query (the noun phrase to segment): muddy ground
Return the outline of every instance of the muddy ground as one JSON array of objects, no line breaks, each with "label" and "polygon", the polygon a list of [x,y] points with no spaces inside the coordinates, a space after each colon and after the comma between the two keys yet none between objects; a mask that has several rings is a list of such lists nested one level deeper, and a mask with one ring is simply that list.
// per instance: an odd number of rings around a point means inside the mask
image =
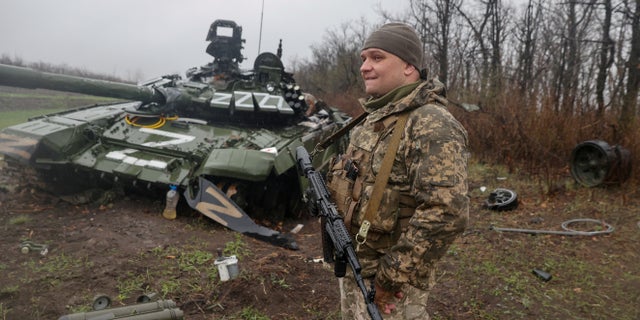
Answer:
[{"label": "muddy ground", "polygon": [[[162,218],[163,199],[139,194],[119,195],[107,199],[105,204],[74,205],[40,189],[32,180],[3,165],[1,170],[0,207],[0,251],[4,253],[0,261],[0,303],[1,319],[55,319],[66,314],[91,311],[94,296],[105,294],[111,298],[114,307],[134,304],[140,295],[156,291],[162,299],[172,299],[189,319],[337,319],[339,301],[336,281],[329,266],[315,261],[321,257],[318,220],[306,218],[286,222],[280,229],[289,230],[299,224],[305,225],[295,237],[301,249],[294,251],[280,248],[231,232],[184,206],[179,207],[178,219],[171,221]],[[557,197],[541,201],[525,193],[517,210],[506,212],[493,212],[482,208],[485,197],[477,190],[472,193],[471,223],[468,230],[454,245],[440,265],[438,284],[430,300],[433,319],[638,319],[640,297],[638,192],[578,189],[564,192],[559,203]],[[566,206],[590,201],[584,208],[584,216],[606,219],[617,228],[612,234],[584,237],[498,233],[489,229],[490,225],[562,230],[558,227],[567,217]],[[239,278],[224,282],[219,280],[214,262],[218,249],[239,249]],[[24,239],[48,246],[46,256],[37,252],[21,253],[20,246]],[[531,272],[539,268],[552,276],[551,281],[542,281]],[[477,188],[485,184],[474,181],[471,186]]]},{"label": "muddy ground", "polygon": [[[91,306],[93,296],[104,294],[111,298],[114,307],[135,303],[138,296],[150,292],[162,293],[164,282],[177,283],[193,281],[188,270],[174,269],[175,265],[184,263],[179,255],[200,252],[212,253],[203,264],[195,263],[200,270],[217,270],[215,263],[218,252],[234,242],[240,245],[247,254],[239,259],[240,277],[223,283],[217,278],[203,276],[201,286],[214,285],[215,289],[186,289],[178,295],[176,290],[167,293],[161,298],[174,300],[186,315],[185,319],[211,319],[211,315],[232,315],[251,305],[257,313],[277,318],[308,318],[306,309],[312,309],[323,314],[335,312],[337,289],[331,271],[313,259],[320,258],[319,248],[318,223],[315,219],[292,221],[280,228],[292,228],[299,224],[305,225],[295,237],[301,249],[296,251],[281,248],[236,234],[193,211],[181,203],[176,221],[165,220],[161,215],[163,204],[161,197],[151,198],[139,194],[119,195],[105,202],[75,205],[40,189],[16,172],[4,167],[2,171],[0,198],[0,250],[5,253],[1,257],[0,305],[6,319],[55,319],[72,311],[90,311],[82,305]],[[146,273],[165,278],[150,279],[123,299],[118,299],[122,291],[122,283]],[[44,254],[37,250],[21,254],[21,245],[26,240],[47,246],[48,251]],[[162,267],[176,272],[163,272]],[[212,296],[201,296],[204,292]]]}]

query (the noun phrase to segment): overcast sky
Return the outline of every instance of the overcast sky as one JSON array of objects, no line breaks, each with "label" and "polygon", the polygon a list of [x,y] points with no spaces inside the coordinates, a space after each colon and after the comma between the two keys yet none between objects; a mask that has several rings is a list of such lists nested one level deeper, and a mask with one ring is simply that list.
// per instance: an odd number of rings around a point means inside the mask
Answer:
[{"label": "overcast sky", "polygon": [[[25,62],[43,62],[68,65],[133,80],[140,75],[144,79],[171,73],[184,74],[185,69],[206,64],[214,59],[205,52],[207,44],[205,40],[210,24],[217,19],[233,20],[243,27],[243,38],[246,39],[243,67],[249,69],[258,53],[261,15],[263,0],[0,0],[0,54],[21,58]],[[369,23],[379,22],[377,7],[395,13],[404,11],[397,5],[408,1],[388,0],[264,0],[261,51],[276,52],[279,39],[283,39],[283,58],[286,69],[295,60],[310,58],[310,45],[320,44],[327,30],[336,29],[343,23],[365,17]]]}]

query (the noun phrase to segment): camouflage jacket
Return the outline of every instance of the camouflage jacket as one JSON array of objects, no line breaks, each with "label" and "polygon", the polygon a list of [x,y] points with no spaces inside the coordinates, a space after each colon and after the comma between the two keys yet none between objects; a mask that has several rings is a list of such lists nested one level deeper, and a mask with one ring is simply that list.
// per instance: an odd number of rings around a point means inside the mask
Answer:
[{"label": "camouflage jacket", "polygon": [[[390,101],[372,110],[369,102],[363,105],[369,114],[364,122],[352,129],[349,147],[344,155],[334,162],[328,175],[329,187],[340,212],[344,215],[354,239],[362,222],[377,175],[399,114],[409,112],[408,118],[387,185],[379,208],[371,222],[371,228],[366,240],[358,249],[357,254],[363,268],[362,274],[365,278],[375,276],[378,284],[388,290],[398,289],[406,283],[422,289],[428,289],[428,277],[434,264],[446,251],[451,242],[465,229],[468,217],[469,201],[467,194],[467,134],[464,128],[445,108],[444,87],[437,79],[403,87],[379,99]],[[407,88],[415,88],[407,94]]]}]

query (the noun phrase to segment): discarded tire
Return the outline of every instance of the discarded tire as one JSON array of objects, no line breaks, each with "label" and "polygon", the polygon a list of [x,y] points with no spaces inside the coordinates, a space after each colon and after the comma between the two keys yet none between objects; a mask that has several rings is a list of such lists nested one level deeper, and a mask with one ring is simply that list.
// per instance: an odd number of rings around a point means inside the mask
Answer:
[{"label": "discarded tire", "polygon": [[590,187],[601,185],[609,185],[622,183],[629,177],[631,170],[630,152],[622,147],[616,145],[612,146],[605,142],[600,140],[589,140],[581,143],[576,146],[572,152],[570,164],[571,168],[571,173],[574,179],[583,186]]},{"label": "discarded tire", "polygon": [[488,198],[485,202],[485,208],[492,210],[500,211],[504,211],[516,209],[518,206],[518,200],[516,192],[508,189],[498,188],[491,192]]}]

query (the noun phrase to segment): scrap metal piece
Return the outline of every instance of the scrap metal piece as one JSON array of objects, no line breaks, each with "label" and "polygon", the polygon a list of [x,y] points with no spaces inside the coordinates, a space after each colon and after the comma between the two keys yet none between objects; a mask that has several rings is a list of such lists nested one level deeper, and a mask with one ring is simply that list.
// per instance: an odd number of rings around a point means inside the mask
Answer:
[{"label": "scrap metal piece", "polygon": [[191,190],[186,190],[184,193],[185,198],[190,206],[218,223],[231,229],[263,241],[279,246],[294,250],[299,250],[298,244],[289,236],[257,224],[233,201],[222,191],[211,182],[199,176],[196,188],[192,185]]},{"label": "scrap metal piece", "polygon": [[45,256],[48,252],[48,246],[45,244],[40,244],[27,240],[25,240],[21,242],[20,246],[21,252],[25,254],[33,251],[34,252],[38,252],[43,256]]},{"label": "scrap metal piece", "polygon": [[552,275],[549,273],[539,269],[534,269],[533,268],[532,273],[542,280],[546,282],[552,279]]}]

